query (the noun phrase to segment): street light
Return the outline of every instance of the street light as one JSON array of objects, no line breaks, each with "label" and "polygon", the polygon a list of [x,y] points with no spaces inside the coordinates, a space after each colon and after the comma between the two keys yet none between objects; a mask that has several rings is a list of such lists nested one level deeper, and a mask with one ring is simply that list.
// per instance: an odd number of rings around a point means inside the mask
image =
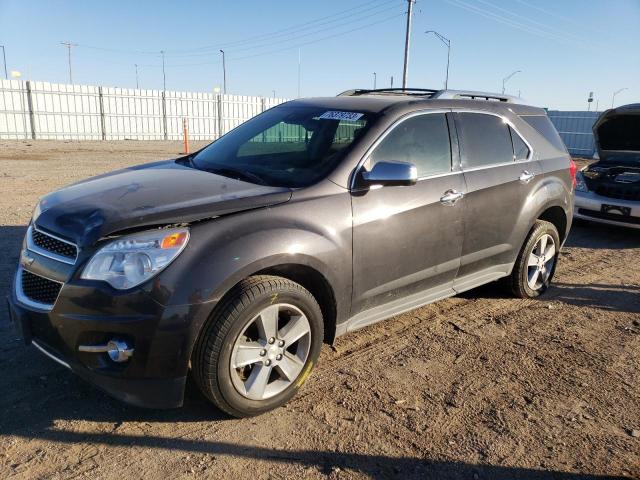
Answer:
[{"label": "street light", "polygon": [[614,103],[616,95],[620,93],[625,90],[629,90],[627,89],[629,88],[625,87],[614,92],[612,96],[612,101],[611,108],[614,108]]},{"label": "street light", "polygon": [[376,72],[373,72],[373,88],[375,91],[376,87],[377,80],[377,76]]},{"label": "street light", "polygon": [[220,49],[220,51],[222,55],[223,75],[223,93],[225,94],[227,93],[226,78],[226,67],[225,54],[224,50]]},{"label": "street light", "polygon": [[521,70],[516,70],[502,80],[502,94],[506,93],[505,92],[505,86],[506,82],[510,79],[515,75],[522,72]]},{"label": "street light", "polygon": [[429,30],[424,33],[427,34],[432,33],[448,48],[447,55],[447,62],[446,73],[445,86],[445,90],[448,89],[449,67],[450,63],[450,59],[451,41],[447,38],[437,32],[432,30]]}]

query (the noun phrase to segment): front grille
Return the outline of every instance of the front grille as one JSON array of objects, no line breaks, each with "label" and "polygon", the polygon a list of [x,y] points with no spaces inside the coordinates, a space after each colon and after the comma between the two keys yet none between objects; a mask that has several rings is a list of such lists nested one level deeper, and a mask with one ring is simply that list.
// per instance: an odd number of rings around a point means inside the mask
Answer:
[{"label": "front grille", "polygon": [[640,187],[627,185],[598,185],[595,189],[595,193],[601,196],[618,199],[634,201],[640,201]]},{"label": "front grille", "polygon": [[618,214],[609,213],[605,213],[600,211],[591,210],[587,209],[579,208],[578,213],[582,215],[600,219],[608,220],[625,223],[632,224],[640,225],[640,217],[625,216]]},{"label": "front grille", "polygon": [[76,246],[62,241],[38,230],[32,227],[31,233],[32,240],[34,245],[44,250],[51,252],[60,256],[75,260],[77,256],[77,250]]},{"label": "front grille", "polygon": [[21,276],[21,285],[22,293],[30,300],[41,304],[50,305],[54,304],[62,287],[62,284],[45,278],[22,269]]}]

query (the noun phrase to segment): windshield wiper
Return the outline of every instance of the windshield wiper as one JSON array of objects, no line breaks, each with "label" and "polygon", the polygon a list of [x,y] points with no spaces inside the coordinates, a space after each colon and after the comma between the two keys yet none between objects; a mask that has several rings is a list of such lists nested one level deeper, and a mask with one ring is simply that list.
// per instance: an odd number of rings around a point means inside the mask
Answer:
[{"label": "windshield wiper", "polygon": [[220,175],[251,183],[256,183],[260,185],[267,185],[267,183],[264,179],[257,175],[251,172],[239,170],[227,167],[219,167],[215,168],[209,168],[205,170],[211,173]]}]

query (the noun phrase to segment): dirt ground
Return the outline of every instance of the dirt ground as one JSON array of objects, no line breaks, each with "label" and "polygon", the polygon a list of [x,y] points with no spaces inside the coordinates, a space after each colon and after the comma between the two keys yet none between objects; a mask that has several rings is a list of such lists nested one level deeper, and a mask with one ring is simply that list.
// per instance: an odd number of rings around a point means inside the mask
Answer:
[{"label": "dirt ground", "polygon": [[[270,479],[298,478],[569,479],[640,477],[640,231],[576,225],[564,249],[553,288],[540,300],[511,299],[491,285],[439,302],[340,338],[334,347],[325,346],[317,368],[301,392],[288,406],[256,418],[240,420],[227,418],[205,402],[193,386],[189,386],[184,407],[173,411],[149,411],[127,406],[109,398],[35,350],[20,343],[10,327],[6,310],[0,306],[0,478],[247,478]],[[0,236],[6,253],[0,257],[0,295],[7,295],[27,222],[38,197],[70,182],[123,166],[174,156],[181,151],[178,142],[0,142]]]}]

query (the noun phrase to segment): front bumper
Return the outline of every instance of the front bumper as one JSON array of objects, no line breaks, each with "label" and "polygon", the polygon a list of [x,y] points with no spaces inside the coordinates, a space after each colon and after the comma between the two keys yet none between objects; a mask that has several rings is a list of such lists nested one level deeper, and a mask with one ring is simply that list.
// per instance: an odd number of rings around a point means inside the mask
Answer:
[{"label": "front bumper", "polygon": [[[576,191],[574,203],[574,218],[581,219],[604,224],[615,225],[630,228],[640,229],[640,202],[637,202],[606,197],[598,195],[590,191],[588,192]],[[616,213],[602,213],[602,205],[612,205],[630,209],[630,215],[626,216]]]},{"label": "front bumper", "polygon": [[[182,405],[191,348],[197,329],[193,326],[206,314],[204,304],[175,306],[162,306],[142,290],[114,296],[108,287],[67,284],[64,288],[51,311],[37,309],[22,303],[17,299],[15,285],[8,299],[10,317],[26,344],[31,344],[87,381],[126,403],[149,408],[174,408]],[[77,346],[101,344],[114,337],[126,339],[134,348],[134,355],[125,363],[112,362],[106,353],[79,352]]]}]

